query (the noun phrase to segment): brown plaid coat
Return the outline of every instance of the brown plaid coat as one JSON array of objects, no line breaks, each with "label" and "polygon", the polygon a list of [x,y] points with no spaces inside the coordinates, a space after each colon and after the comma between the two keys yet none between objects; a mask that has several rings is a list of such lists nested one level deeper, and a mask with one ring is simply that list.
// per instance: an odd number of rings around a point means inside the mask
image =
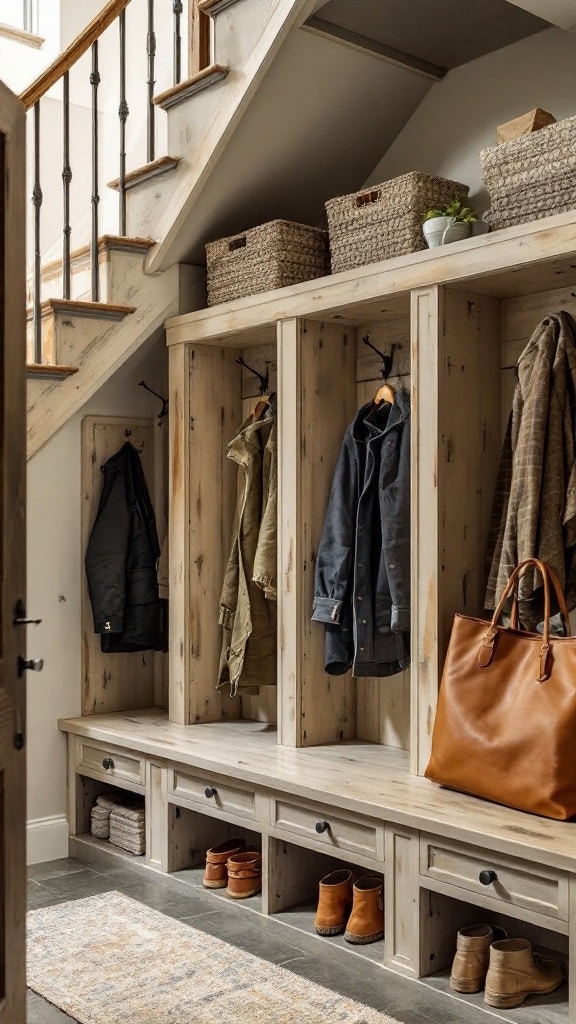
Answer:
[{"label": "brown plaid coat", "polygon": [[[527,557],[537,557],[552,567],[558,576],[570,608],[576,604],[576,454],[575,438],[576,418],[576,325],[567,312],[548,314],[536,329],[518,361],[518,380],[500,462],[488,544],[488,580],[485,602],[486,609],[495,609],[511,572],[518,563]],[[525,629],[534,629],[542,617],[540,578],[528,571],[521,578],[519,592],[521,621]]]}]

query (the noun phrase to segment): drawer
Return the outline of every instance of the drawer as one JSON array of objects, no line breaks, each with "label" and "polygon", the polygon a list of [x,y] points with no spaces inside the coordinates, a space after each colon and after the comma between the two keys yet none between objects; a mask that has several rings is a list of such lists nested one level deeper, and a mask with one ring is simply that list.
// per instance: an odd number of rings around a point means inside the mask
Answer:
[{"label": "drawer", "polygon": [[193,804],[208,813],[222,812],[236,815],[242,818],[256,819],[255,796],[254,790],[218,776],[195,774],[186,769],[177,768],[169,768],[168,779],[168,793],[184,804]]},{"label": "drawer", "polygon": [[80,741],[78,751],[78,762],[77,767],[79,771],[86,770],[113,780],[124,781],[143,786],[145,785],[145,759],[137,754],[113,747],[99,746],[91,742]]},{"label": "drawer", "polygon": [[554,870],[461,844],[452,844],[440,839],[422,836],[420,850],[420,872],[423,877],[473,892],[500,902],[564,921],[568,921],[568,874]]},{"label": "drawer", "polygon": [[337,816],[328,808],[290,802],[280,799],[275,799],[274,804],[272,825],[278,830],[307,837],[328,850],[343,850],[383,861],[383,826],[368,819],[360,819]]}]

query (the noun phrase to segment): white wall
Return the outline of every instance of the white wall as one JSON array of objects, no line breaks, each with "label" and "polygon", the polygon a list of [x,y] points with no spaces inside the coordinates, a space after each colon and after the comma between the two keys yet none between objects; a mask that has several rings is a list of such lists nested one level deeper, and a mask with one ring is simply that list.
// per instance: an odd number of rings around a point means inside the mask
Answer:
[{"label": "white wall", "polygon": [[375,184],[412,170],[423,170],[469,184],[472,203],[481,212],[489,207],[489,199],[482,183],[478,152],[484,147],[496,145],[496,126],[536,107],[541,107],[553,114],[557,120],[576,114],[576,36],[557,29],[550,29],[451,71],[443,80],[435,84],[370,176],[366,184]]},{"label": "white wall", "polygon": [[28,754],[28,863],[35,863],[67,855],[66,794],[66,744],[64,735],[57,729],[57,718],[80,715],[81,673],[81,589],[83,566],[81,546],[80,425],[83,415],[100,414],[155,417],[159,410],[159,401],[136,385],[142,378],[157,391],[166,395],[166,351],[161,340],[146,351],[141,351],[63,428],[28,462],[28,547],[27,612],[34,617],[42,617],[42,624],[28,628],[28,656],[45,658],[43,672],[27,674],[28,714],[27,750]]}]

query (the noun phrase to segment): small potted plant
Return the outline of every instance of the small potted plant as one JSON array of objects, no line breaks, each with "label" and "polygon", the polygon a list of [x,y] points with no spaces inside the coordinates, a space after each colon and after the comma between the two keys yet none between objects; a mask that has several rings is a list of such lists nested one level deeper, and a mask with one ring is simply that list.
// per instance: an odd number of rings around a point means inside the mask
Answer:
[{"label": "small potted plant", "polygon": [[478,219],[477,215],[471,208],[464,206],[459,198],[455,197],[451,202],[435,208],[430,209],[425,213],[423,223],[423,231],[428,247],[434,247],[469,237],[472,229],[472,224]]}]

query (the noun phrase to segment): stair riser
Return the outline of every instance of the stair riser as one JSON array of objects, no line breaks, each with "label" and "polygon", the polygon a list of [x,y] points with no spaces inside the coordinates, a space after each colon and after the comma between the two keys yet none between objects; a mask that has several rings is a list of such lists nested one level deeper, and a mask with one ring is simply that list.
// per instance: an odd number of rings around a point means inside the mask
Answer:
[{"label": "stair riser", "polygon": [[[119,249],[112,249],[100,255],[99,266],[99,301],[112,304],[128,305],[137,280],[142,271],[144,255],[142,251],[131,252]],[[78,257],[71,262],[71,300],[92,301],[91,265],[89,254]],[[50,298],[63,297],[63,279],[61,265],[42,273],[41,282],[41,302]],[[29,280],[27,292],[27,305],[29,309],[32,304],[32,288]]]},{"label": "stair riser", "polygon": [[[87,317],[68,312],[52,311],[42,317],[42,354],[43,362],[60,365],[76,365],[87,346],[97,339],[101,339],[109,330],[114,329],[121,318],[117,317]],[[27,326],[27,362],[34,363],[33,338],[32,326],[30,322]]]}]

